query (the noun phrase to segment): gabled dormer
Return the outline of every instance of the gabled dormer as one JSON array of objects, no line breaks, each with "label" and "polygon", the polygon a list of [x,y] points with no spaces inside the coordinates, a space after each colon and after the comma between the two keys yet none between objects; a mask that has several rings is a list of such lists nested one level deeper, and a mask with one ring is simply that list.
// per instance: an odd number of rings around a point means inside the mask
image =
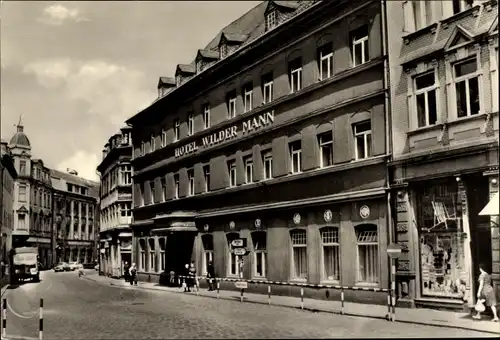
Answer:
[{"label": "gabled dormer", "polygon": [[266,9],[264,14],[265,16],[265,31],[271,30],[282,22],[289,18],[295,11],[299,6],[299,1],[269,1]]},{"label": "gabled dormer", "polygon": [[157,88],[158,88],[158,97],[162,97],[173,90],[176,86],[176,80],[170,77],[159,77],[159,80]]},{"label": "gabled dormer", "polygon": [[445,45],[444,49],[446,52],[454,50],[463,46],[465,46],[473,42],[474,38],[473,34],[468,31],[460,25],[457,25],[454,29]]},{"label": "gabled dormer", "polygon": [[178,64],[176,70],[175,74],[176,80],[176,86],[178,87],[194,75],[196,74],[195,69],[193,65],[183,64]]},{"label": "gabled dormer", "polygon": [[196,72],[197,74],[201,72],[205,69],[209,67],[219,59],[219,55],[216,51],[199,49],[196,58],[195,63],[196,61]]},{"label": "gabled dormer", "polygon": [[219,44],[219,50],[220,60],[226,57],[237,49],[238,49],[241,44],[245,42],[248,36],[243,34],[239,34],[227,33],[223,32],[220,39]]}]

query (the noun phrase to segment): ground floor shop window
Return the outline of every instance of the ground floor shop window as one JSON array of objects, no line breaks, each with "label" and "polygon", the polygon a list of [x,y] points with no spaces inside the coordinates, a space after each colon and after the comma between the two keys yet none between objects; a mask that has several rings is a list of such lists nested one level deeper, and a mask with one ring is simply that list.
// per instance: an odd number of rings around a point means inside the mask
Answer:
[{"label": "ground floor shop window", "polygon": [[160,255],[160,270],[163,271],[165,270],[165,256],[166,242],[165,238],[161,238],[159,239]]},{"label": "ground floor shop window", "polygon": [[290,232],[292,247],[292,279],[306,280],[308,275],[307,258],[307,235],[305,230],[294,230]]},{"label": "ground floor shop window", "polygon": [[237,233],[230,233],[226,235],[227,239],[229,252],[228,261],[228,275],[230,275],[235,276],[240,274],[240,263],[241,257],[237,255],[234,254],[231,244],[232,241],[239,238],[239,234]]},{"label": "ground floor shop window", "polygon": [[364,283],[379,283],[379,265],[378,242],[378,231],[376,225],[368,224],[363,225],[356,226],[357,247],[358,281]]},{"label": "ground floor shop window", "polygon": [[323,279],[329,281],[336,281],[340,280],[340,249],[338,229],[331,227],[321,229],[322,251]]},{"label": "ground floor shop window", "polygon": [[149,244],[149,271],[154,272],[156,272],[156,263],[155,244],[155,239],[152,238],[148,240]]},{"label": "ground floor shop window", "polygon": [[423,189],[416,192],[417,202],[417,223],[420,234],[420,253],[422,294],[426,296],[438,297],[463,298],[465,291],[465,287],[468,277],[465,260],[465,239],[462,230],[462,222],[458,213],[461,209],[458,193],[458,184],[453,178],[448,181],[437,182],[423,186]]},{"label": "ground floor shop window", "polygon": [[144,239],[140,239],[139,242],[139,250],[140,254],[139,261],[139,270],[144,271],[146,266],[146,252],[145,254],[146,246],[146,242]]},{"label": "ground floor shop window", "polygon": [[213,262],[213,252],[214,250],[213,237],[211,234],[207,234],[202,236],[203,251],[202,268],[202,275],[206,275],[208,271],[208,265],[212,260]]},{"label": "ground floor shop window", "polygon": [[257,277],[266,277],[267,273],[267,233],[263,231],[252,232],[252,240],[254,248],[254,258],[253,271],[253,275]]}]

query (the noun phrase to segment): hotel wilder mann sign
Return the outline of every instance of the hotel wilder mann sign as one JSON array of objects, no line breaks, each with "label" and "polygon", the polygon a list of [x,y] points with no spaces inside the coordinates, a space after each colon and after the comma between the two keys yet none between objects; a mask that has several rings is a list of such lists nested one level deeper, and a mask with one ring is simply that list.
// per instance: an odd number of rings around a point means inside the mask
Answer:
[{"label": "hotel wilder mann sign", "polygon": [[248,119],[238,124],[234,125],[228,127],[201,138],[201,140],[197,140],[181,146],[175,149],[175,156],[176,158],[196,152],[199,148],[208,148],[234,138],[246,135],[253,132],[274,122],[274,110],[261,114]]}]

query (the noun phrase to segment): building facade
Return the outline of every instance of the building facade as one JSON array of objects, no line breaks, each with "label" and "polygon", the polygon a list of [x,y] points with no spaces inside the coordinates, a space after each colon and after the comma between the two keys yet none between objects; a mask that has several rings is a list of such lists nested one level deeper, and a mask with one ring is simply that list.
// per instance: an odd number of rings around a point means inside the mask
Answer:
[{"label": "building facade", "polygon": [[[7,147],[7,142],[1,142],[0,149],[0,229],[1,233],[0,244],[0,262],[5,264],[9,263],[9,253],[12,248],[12,233],[14,226],[14,209],[13,209],[15,181],[17,177],[17,172],[11,155]],[[3,277],[4,273],[0,273],[0,277]]]},{"label": "building facade", "polygon": [[94,263],[97,259],[97,247],[96,238],[99,232],[99,222],[96,216],[98,208],[97,204],[98,200],[99,183],[78,177],[78,173],[74,170],[67,169],[67,172],[63,172],[54,170],[50,170],[50,177],[53,188],[53,208],[52,212],[54,221],[53,245],[53,249],[55,256],[54,263],[59,262],[78,262],[84,264]]},{"label": "building facade", "polygon": [[31,146],[28,138],[24,131],[23,123],[20,120],[17,126],[17,131],[10,141],[8,147],[13,159],[18,176],[15,184],[13,205],[14,213],[14,226],[12,234],[12,244],[13,248],[25,246],[38,247],[39,257],[39,261],[43,267],[49,267],[53,260],[52,241],[52,185],[50,179],[50,169],[44,166],[43,161],[38,159],[32,159]]},{"label": "building facade", "polygon": [[102,161],[97,168],[101,178],[100,193],[100,256],[100,271],[106,275],[117,277],[122,277],[125,261],[130,265],[132,261],[132,233],[130,226],[132,219],[132,167],[131,162],[132,156],[131,127],[123,127],[120,133],[113,135],[105,146]]},{"label": "building facade", "polygon": [[[139,269],[139,279],[158,280],[159,273],[172,270],[180,272],[185,264],[193,259],[199,274],[205,274],[208,261],[213,261],[217,277],[237,277],[286,282],[299,282],[313,285],[327,283],[358,287],[387,288],[389,283],[388,261],[386,251],[389,241],[388,228],[390,219],[386,189],[386,163],[389,152],[386,62],[383,42],[385,22],[381,1],[265,1],[225,28],[203,49],[199,50],[194,61],[188,65],[178,65],[174,78],[161,77],[158,85],[159,97],[152,105],[127,121],[132,127],[134,182],[133,254]],[[237,238],[246,238],[248,256],[238,256],[231,250],[231,241]],[[386,296],[360,291],[352,295],[358,298],[386,301]],[[325,290],[306,290],[306,294],[325,298]]]},{"label": "building facade", "polygon": [[387,1],[391,19],[388,23],[392,121],[392,141],[393,159],[389,166],[395,233],[403,252],[398,262],[397,274],[400,281],[400,299],[414,305],[436,305],[462,308],[464,304],[473,306],[476,295],[479,263],[484,263],[494,279],[497,292],[500,288],[499,222],[478,215],[494,193],[498,191],[498,139],[499,135],[498,64],[498,1],[453,0],[449,1]]}]

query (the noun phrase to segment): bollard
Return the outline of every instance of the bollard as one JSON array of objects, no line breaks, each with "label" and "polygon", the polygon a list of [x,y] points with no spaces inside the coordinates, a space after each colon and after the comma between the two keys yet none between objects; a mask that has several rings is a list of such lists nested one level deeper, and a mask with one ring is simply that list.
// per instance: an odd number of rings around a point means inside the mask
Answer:
[{"label": "bollard", "polygon": [[7,301],[4,297],[2,304],[2,338],[6,338],[6,330],[7,312]]},{"label": "bollard", "polygon": [[387,303],[388,310],[387,319],[388,321],[392,320],[391,309],[391,289],[388,290]]},{"label": "bollard", "polygon": [[241,289],[240,298],[240,302],[243,302],[243,297],[244,289]]},{"label": "bollard", "polygon": [[341,290],[341,314],[344,315],[344,287],[342,287]]},{"label": "bollard", "polygon": [[219,299],[220,284],[218,280],[217,283],[217,299]]},{"label": "bollard", "polygon": [[301,288],[301,292],[300,290],[301,298],[301,309],[304,309],[304,290],[302,286]]},{"label": "bollard", "polygon": [[394,259],[391,268],[392,280],[391,284],[392,298],[391,305],[392,303],[392,317],[391,321],[394,322],[395,320],[395,316],[396,296],[396,268],[395,261]]},{"label": "bollard", "polygon": [[271,287],[272,286],[268,285],[268,304],[271,305]]},{"label": "bollard", "polygon": [[39,317],[39,340],[42,340],[43,336],[43,298],[40,298],[40,302]]}]

